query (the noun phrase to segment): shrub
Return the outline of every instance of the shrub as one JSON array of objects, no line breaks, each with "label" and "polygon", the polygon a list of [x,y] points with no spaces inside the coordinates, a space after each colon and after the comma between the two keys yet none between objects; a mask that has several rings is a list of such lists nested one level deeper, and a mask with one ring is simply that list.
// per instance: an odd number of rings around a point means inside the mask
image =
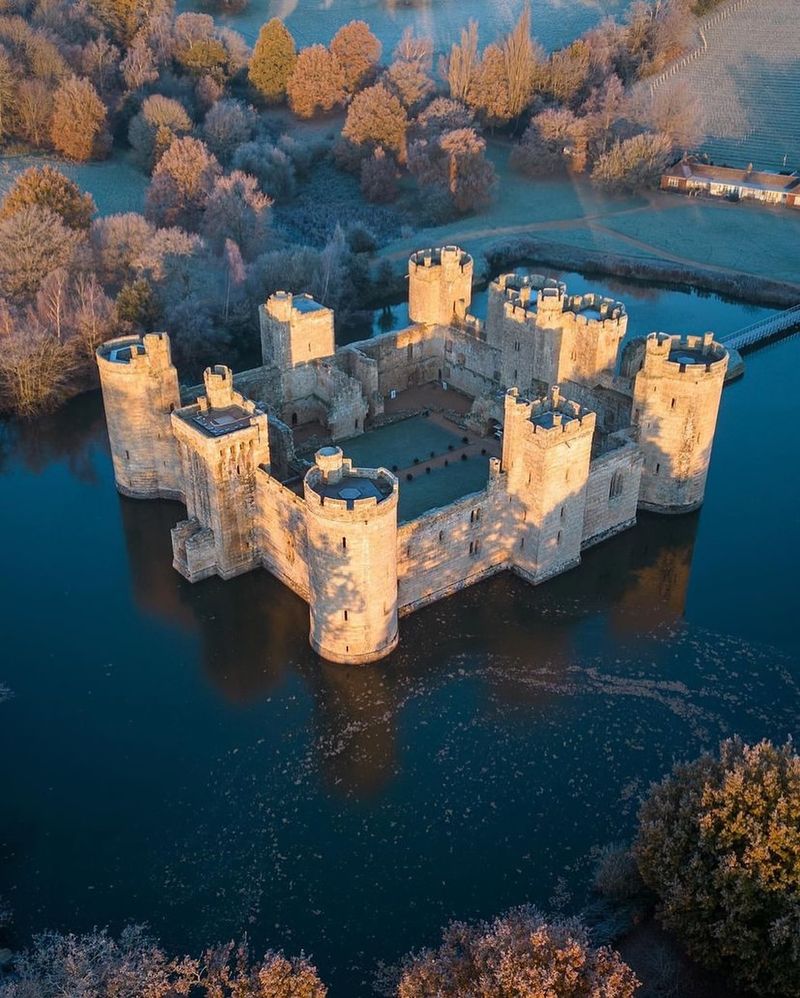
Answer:
[{"label": "shrub", "polygon": [[628,901],[641,896],[644,891],[644,884],[640,875],[636,861],[630,849],[620,845],[610,845],[600,850],[595,867],[593,885],[595,890],[604,897],[617,901]]},{"label": "shrub", "polygon": [[777,748],[766,740],[749,747],[737,738],[722,742],[718,757],[707,753],[692,763],[676,766],[671,775],[652,788],[640,811],[635,856],[644,881],[660,898],[659,917],[684,942],[692,957],[759,995],[786,998],[800,994],[800,759],[791,742]]},{"label": "shrub", "polygon": [[655,186],[668,163],[672,150],[672,144],[667,136],[659,134],[642,134],[617,143],[607,152],[599,157],[591,175],[594,181],[610,189],[618,191],[634,191],[638,189]]},{"label": "shrub", "polygon": [[291,34],[279,18],[273,18],[262,26],[251,57],[248,72],[248,79],[259,95],[267,103],[278,103],[285,99],[287,84],[295,65],[297,58],[295,42]]},{"label": "shrub", "polygon": [[276,202],[291,200],[296,190],[295,168],[292,159],[284,150],[263,139],[246,142],[238,147],[234,153],[231,161],[233,169],[238,170],[256,177],[262,189]]},{"label": "shrub", "polygon": [[214,104],[207,113],[203,125],[203,138],[209,150],[223,163],[227,163],[237,147],[246,142],[251,138],[255,124],[255,114],[252,108],[235,99],[223,99]]},{"label": "shrub", "polygon": [[548,922],[534,907],[527,906],[512,910],[490,922],[465,923],[453,922],[445,929],[440,947],[409,954],[401,964],[396,991],[397,998],[464,998],[467,994],[489,998],[590,998],[632,998],[638,982],[633,972],[614,951],[606,947],[592,948],[585,925],[574,919],[558,919]]},{"label": "shrub", "polygon": [[397,197],[397,166],[393,158],[387,155],[385,150],[378,146],[371,156],[361,162],[361,192],[367,200],[379,204],[392,201]]},{"label": "shrub", "polygon": [[49,166],[39,167],[30,167],[18,176],[0,204],[0,218],[7,217],[28,206],[36,206],[49,209],[59,216],[64,224],[69,228],[80,230],[88,229],[96,207],[91,195],[80,190],[76,184],[59,171]]}]

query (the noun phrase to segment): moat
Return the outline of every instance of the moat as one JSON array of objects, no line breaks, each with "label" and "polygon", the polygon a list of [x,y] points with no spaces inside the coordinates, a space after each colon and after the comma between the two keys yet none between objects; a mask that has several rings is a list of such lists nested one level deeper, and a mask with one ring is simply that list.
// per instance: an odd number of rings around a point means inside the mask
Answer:
[{"label": "moat", "polygon": [[[402,620],[402,647],[378,666],[359,669],[321,663],[307,645],[306,605],[265,572],[190,585],[172,570],[169,529],[183,514],[178,503],[129,501],[115,494],[100,397],[94,393],[27,427],[4,426],[0,440],[0,498],[6,521],[2,598],[5,652],[0,677],[15,693],[0,709],[5,770],[0,828],[0,890],[14,908],[16,938],[46,927],[77,929],[147,920],[170,948],[191,949],[247,931],[257,946],[310,952],[335,997],[368,995],[376,963],[433,940],[449,916],[489,915],[527,899],[545,905],[567,889],[571,911],[586,901],[591,849],[629,835],[639,793],[677,757],[691,757],[726,733],[781,739],[796,730],[800,652],[792,577],[800,542],[796,498],[778,469],[797,460],[795,387],[800,341],[797,336],[748,355],[745,378],[725,388],[704,507],[700,513],[672,519],[641,516],[638,527],[587,553],[580,568],[535,589],[505,574]],[[711,297],[698,329],[749,324],[759,312],[727,303],[716,324]],[[683,328],[667,308],[653,328]],[[616,286],[612,293],[626,299],[634,323],[637,297]],[[755,418],[769,399],[770,420]]]}]

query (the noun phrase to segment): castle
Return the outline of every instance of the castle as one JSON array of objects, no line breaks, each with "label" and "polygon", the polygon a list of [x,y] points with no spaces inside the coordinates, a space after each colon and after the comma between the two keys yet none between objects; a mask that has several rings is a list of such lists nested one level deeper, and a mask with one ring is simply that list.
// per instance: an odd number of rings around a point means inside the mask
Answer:
[{"label": "castle", "polygon": [[[307,296],[276,292],[259,310],[263,365],[237,375],[221,365],[205,371],[203,386],[181,391],[166,333],[122,337],[101,345],[97,355],[117,490],[129,497],[179,499],[188,515],[172,529],[173,566],[192,583],[216,574],[226,579],[263,566],[309,604],[311,645],[325,660],[360,664],[380,659],[397,646],[399,617],[504,569],[537,584],[580,563],[581,551],[635,524],[638,508],[667,514],[692,511],[702,503],[728,354],[712,337],[655,334],[623,344],[628,319],[623,303],[593,295],[570,296],[562,283],[539,276],[504,275],[490,285],[486,320],[470,315],[473,260],[456,246],[413,253],[408,270],[410,327],[336,349],[331,311]],[[347,452],[376,455],[361,468]]]}]

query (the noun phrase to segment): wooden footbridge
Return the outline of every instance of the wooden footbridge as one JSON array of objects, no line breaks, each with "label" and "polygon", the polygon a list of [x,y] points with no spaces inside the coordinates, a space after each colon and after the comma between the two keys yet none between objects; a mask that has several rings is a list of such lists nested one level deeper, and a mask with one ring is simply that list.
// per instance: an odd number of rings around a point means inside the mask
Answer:
[{"label": "wooden footbridge", "polygon": [[748,349],[789,332],[794,329],[800,327],[800,304],[774,314],[751,325],[719,337],[720,341],[727,347],[740,351]]}]

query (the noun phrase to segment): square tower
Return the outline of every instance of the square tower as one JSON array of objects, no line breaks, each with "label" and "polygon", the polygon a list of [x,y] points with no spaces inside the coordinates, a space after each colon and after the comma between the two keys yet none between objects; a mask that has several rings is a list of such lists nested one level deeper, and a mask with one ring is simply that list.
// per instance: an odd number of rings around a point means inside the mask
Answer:
[{"label": "square tower", "polygon": [[294,295],[288,292],[276,291],[259,309],[259,315],[263,364],[276,366],[283,371],[304,363],[332,357],[335,352],[334,325],[334,313],[307,294]]},{"label": "square tower", "polygon": [[188,518],[173,529],[174,567],[191,582],[215,574],[228,579],[260,564],[256,538],[255,496],[257,468],[269,465],[268,418],[252,402],[233,390],[230,368],[218,366],[204,372],[206,395],[198,399],[198,403],[175,411],[172,416],[173,430],[179,445]]}]

